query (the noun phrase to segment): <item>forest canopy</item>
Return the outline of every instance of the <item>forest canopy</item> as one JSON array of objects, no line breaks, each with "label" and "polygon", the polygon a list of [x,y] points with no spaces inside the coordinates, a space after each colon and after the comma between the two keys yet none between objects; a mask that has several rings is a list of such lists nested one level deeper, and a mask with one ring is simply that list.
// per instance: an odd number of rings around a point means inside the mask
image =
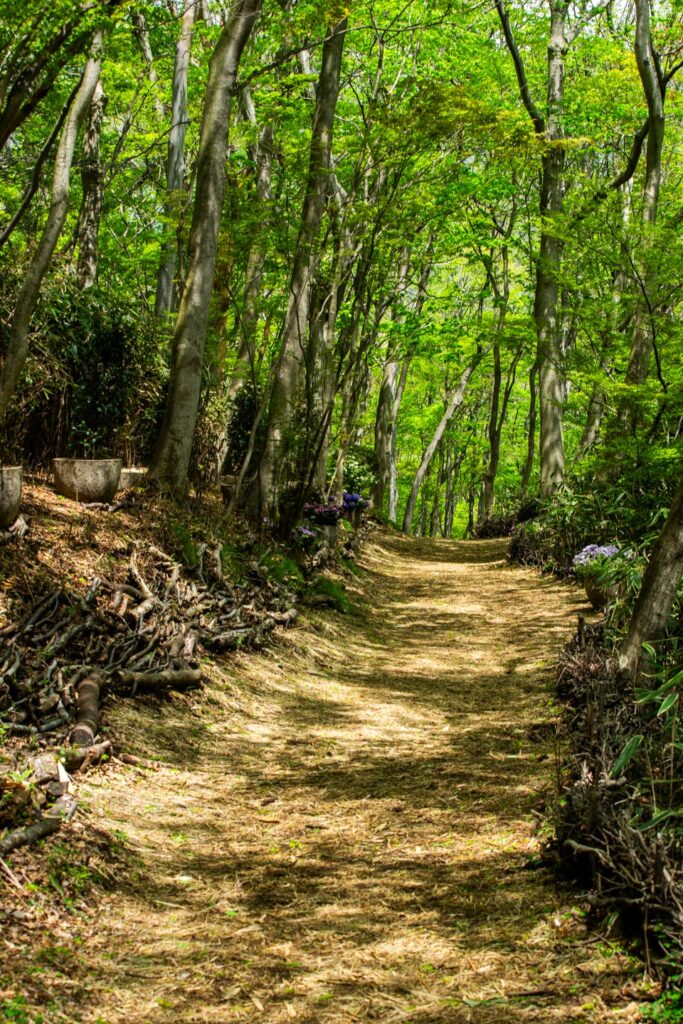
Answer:
[{"label": "forest canopy", "polygon": [[150,475],[177,492],[234,477],[233,504],[290,529],[308,499],[341,500],[342,491],[364,491],[379,511],[416,533],[461,537],[534,498],[572,495],[584,506],[597,479],[603,496],[599,515],[585,512],[598,543],[621,531],[637,542],[668,501],[677,476],[681,426],[681,98],[677,77],[683,58],[683,10],[678,2],[376,2],[361,3],[114,0],[10,3],[0,8],[0,247],[2,304],[0,389],[3,459],[41,465],[54,456],[108,454],[151,466]]}]

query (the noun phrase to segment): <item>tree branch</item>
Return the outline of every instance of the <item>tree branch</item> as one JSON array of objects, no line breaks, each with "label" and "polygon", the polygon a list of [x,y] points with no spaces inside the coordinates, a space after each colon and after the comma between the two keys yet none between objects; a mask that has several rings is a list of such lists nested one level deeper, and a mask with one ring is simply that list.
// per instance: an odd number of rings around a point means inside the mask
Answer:
[{"label": "tree branch", "polygon": [[507,46],[513,61],[518,82],[521,98],[533,124],[536,134],[541,135],[545,132],[545,121],[532,99],[524,65],[511,28],[508,13],[502,0],[495,0],[495,6],[499,16]]}]

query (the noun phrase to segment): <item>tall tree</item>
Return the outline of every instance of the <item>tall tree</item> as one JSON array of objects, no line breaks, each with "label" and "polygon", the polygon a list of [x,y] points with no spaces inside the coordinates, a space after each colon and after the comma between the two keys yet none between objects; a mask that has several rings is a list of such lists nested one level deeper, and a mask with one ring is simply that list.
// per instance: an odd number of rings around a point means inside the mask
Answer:
[{"label": "tall tree", "polygon": [[282,470],[288,463],[290,439],[288,435],[294,411],[306,350],[311,286],[319,255],[317,242],[324,209],[326,189],[331,163],[334,118],[339,92],[342,57],[348,19],[344,18],[329,28],[323,47],[312,128],[308,176],[297,242],[293,258],[288,303],[282,334],[282,341],[272,389],[264,449],[259,468],[259,484],[262,509],[277,519]]},{"label": "tall tree", "polygon": [[185,143],[188,125],[187,88],[193,28],[199,8],[197,0],[184,0],[180,21],[179,37],[176,46],[173,76],[171,111],[171,126],[169,131],[166,170],[166,201],[165,205],[166,233],[157,280],[155,311],[156,317],[163,321],[177,306],[178,283],[176,277],[179,264],[179,250],[183,243],[178,235],[183,206],[185,199]]},{"label": "tall tree", "polygon": [[22,372],[28,351],[29,328],[40,293],[42,283],[66,219],[69,207],[70,175],[79,130],[90,108],[100,76],[103,33],[99,30],[92,41],[91,55],[87,61],[81,80],[65,121],[55,158],[49,215],[37,247],[30,262],[17,298],[9,328],[5,357],[0,372],[0,421],[4,418]]},{"label": "tall tree", "polygon": [[562,348],[561,315],[559,297],[560,275],[564,245],[560,221],[564,206],[564,171],[565,167],[564,126],[564,89],[565,57],[568,44],[566,29],[568,6],[566,0],[550,0],[550,29],[549,33],[545,115],[541,114],[533,99],[523,60],[512,30],[508,13],[503,0],[496,0],[496,7],[502,26],[507,46],[513,61],[521,98],[536,133],[544,141],[540,198],[541,229],[537,260],[534,311],[537,335],[537,359],[540,381],[540,489],[542,497],[549,497],[562,485],[564,478],[563,418],[565,393],[564,354]]},{"label": "tall tree", "polygon": [[163,421],[149,476],[163,482],[177,492],[186,488],[200,396],[204,352],[215,268],[218,238],[225,188],[225,167],[231,106],[241,57],[261,8],[261,0],[239,0],[231,12],[211,58],[202,119],[196,177],[197,182],[189,244],[188,268],[173,337],[170,380]]}]

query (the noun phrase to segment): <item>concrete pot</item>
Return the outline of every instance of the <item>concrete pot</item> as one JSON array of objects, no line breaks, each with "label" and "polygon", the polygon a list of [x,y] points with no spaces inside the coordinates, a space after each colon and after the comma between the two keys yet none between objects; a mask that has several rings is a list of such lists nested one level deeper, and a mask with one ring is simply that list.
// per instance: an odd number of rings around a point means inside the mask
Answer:
[{"label": "concrete pot", "polygon": [[595,610],[600,610],[606,606],[609,602],[617,600],[623,595],[622,590],[618,585],[603,587],[598,585],[594,577],[586,575],[583,581],[586,594],[591,604]]},{"label": "concrete pot", "polygon": [[324,525],[321,529],[324,540],[330,548],[334,548],[336,546],[338,538],[338,525]]},{"label": "concrete pot", "polygon": [[107,503],[111,501],[119,485],[122,463],[120,459],[62,459],[53,459],[54,482],[57,493],[84,503],[97,502]]},{"label": "concrete pot", "polygon": [[21,501],[23,471],[22,467],[0,467],[0,528],[4,529],[12,524],[17,517]]},{"label": "concrete pot", "polygon": [[119,489],[124,490],[130,488],[141,488],[145,486],[148,471],[146,467],[129,467],[121,469],[119,484]]}]

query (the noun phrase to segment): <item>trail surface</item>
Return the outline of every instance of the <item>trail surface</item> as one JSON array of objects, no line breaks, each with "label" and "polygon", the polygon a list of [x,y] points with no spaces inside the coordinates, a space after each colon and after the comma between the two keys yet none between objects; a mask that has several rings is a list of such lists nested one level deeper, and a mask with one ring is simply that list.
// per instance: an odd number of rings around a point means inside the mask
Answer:
[{"label": "trail surface", "polygon": [[319,614],[263,656],[241,658],[213,671],[217,684],[195,704],[185,697],[166,710],[120,704],[113,718],[127,749],[177,765],[152,772],[117,768],[92,776],[86,791],[93,811],[129,851],[135,878],[107,895],[96,929],[83,947],[88,983],[72,992],[79,1020],[124,1024],[263,1022],[424,1024],[639,1020],[625,957],[587,933],[581,916],[547,870],[537,866],[539,814],[552,787],[555,739],[549,682],[558,648],[567,639],[583,600],[577,589],[506,565],[502,543],[418,542],[395,538],[367,553],[365,595],[357,615]]}]

